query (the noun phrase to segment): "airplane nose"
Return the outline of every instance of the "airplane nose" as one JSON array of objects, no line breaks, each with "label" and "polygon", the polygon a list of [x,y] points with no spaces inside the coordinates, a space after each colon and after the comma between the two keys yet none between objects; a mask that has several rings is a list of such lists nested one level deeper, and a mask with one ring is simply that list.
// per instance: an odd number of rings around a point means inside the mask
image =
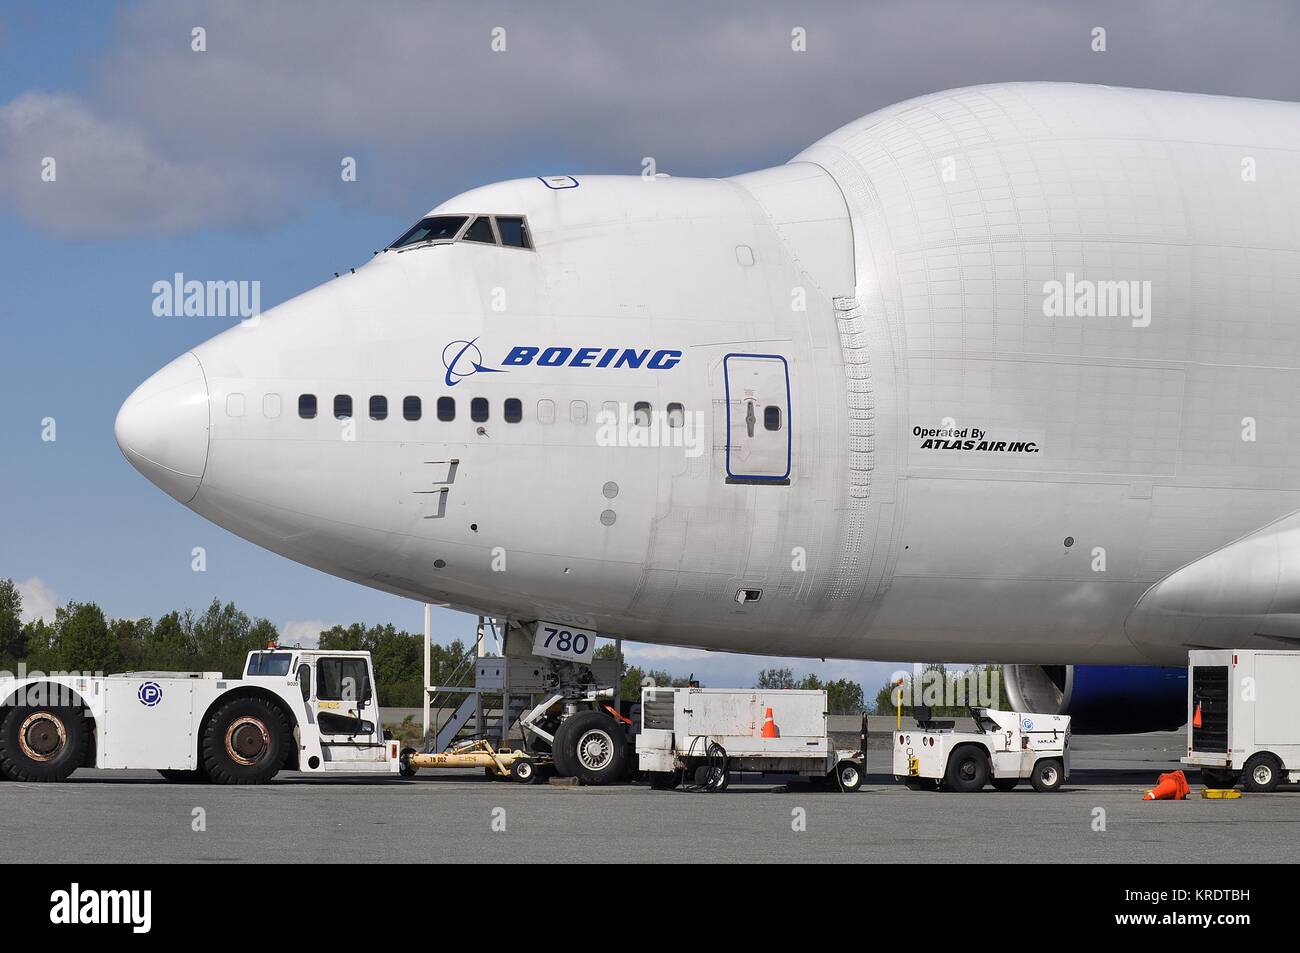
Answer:
[{"label": "airplane nose", "polygon": [[206,465],[209,443],[209,423],[208,389],[201,363],[191,351],[169,363],[146,380],[125,400],[116,417],[115,438],[125,457],[141,474],[181,503],[189,503],[197,494]]}]

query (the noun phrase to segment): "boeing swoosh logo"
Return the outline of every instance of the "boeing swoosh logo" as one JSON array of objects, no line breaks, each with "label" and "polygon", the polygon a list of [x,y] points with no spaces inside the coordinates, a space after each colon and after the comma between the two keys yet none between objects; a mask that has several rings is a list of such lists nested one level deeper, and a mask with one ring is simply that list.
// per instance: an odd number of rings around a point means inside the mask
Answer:
[{"label": "boeing swoosh logo", "polygon": [[446,369],[445,382],[449,388],[462,380],[478,372],[489,373],[505,372],[501,369],[484,366],[481,352],[476,344],[477,338],[467,341],[453,341],[444,348],[442,358]]}]

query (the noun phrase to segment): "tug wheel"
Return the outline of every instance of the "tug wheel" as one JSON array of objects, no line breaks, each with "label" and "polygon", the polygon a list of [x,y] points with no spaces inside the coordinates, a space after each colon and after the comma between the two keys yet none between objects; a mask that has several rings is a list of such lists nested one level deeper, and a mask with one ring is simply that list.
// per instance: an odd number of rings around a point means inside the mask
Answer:
[{"label": "tug wheel", "polygon": [[860,789],[863,779],[863,773],[862,766],[856,762],[851,760],[840,761],[832,773],[832,777],[843,792],[854,792]]},{"label": "tug wheel", "polygon": [[972,745],[959,746],[950,756],[944,780],[949,789],[962,793],[971,793],[980,791],[989,780],[989,765],[986,753],[981,749]]},{"label": "tug wheel", "polygon": [[232,699],[217,709],[208,722],[203,734],[202,751],[204,769],[215,784],[259,784],[269,782],[285,764],[292,742],[291,729],[286,715],[278,705],[262,698],[245,696]]},{"label": "tug wheel", "polygon": [[1034,790],[1041,793],[1053,792],[1059,789],[1064,779],[1064,771],[1062,762],[1058,759],[1048,758],[1036,762],[1033,768],[1030,779]]},{"label": "tug wheel", "polygon": [[83,712],[79,707],[39,705],[2,708],[3,720],[0,724],[0,773],[8,780],[35,782],[64,781],[75,769],[83,764],[88,750],[90,732]]},{"label": "tug wheel", "polygon": [[1277,760],[1272,754],[1265,752],[1260,752],[1248,759],[1242,771],[1242,777],[1244,785],[1247,791],[1265,793],[1270,792],[1276,789],[1281,780],[1281,773],[1280,766]]}]

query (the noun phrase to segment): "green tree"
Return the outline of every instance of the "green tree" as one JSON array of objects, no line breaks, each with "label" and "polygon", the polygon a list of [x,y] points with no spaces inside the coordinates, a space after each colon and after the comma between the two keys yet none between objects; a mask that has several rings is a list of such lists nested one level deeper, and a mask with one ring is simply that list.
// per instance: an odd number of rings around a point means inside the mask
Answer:
[{"label": "green tree", "polygon": [[102,609],[93,603],[72,603],[57,609],[54,625],[55,635],[55,661],[59,669],[89,673],[94,672],[106,673],[120,670],[121,657]]},{"label": "green tree", "polygon": [[248,651],[273,646],[278,643],[278,633],[274,625],[265,619],[254,620],[230,603],[223,605],[215,598],[206,611],[192,621],[191,639],[196,654],[191,664],[199,669],[220,671],[227,677],[235,677],[242,672]]},{"label": "green tree", "polygon": [[846,679],[840,679],[827,683],[824,687],[827,692],[829,712],[833,714],[861,714],[865,709],[863,688],[859,683]]},{"label": "green tree", "polygon": [[21,619],[22,611],[21,595],[12,579],[2,579],[0,583],[0,659],[7,663],[17,661],[26,657],[27,648],[24,627]]},{"label": "green tree", "polygon": [[793,689],[798,687],[791,668],[775,668],[760,670],[755,688],[771,690],[782,690]]},{"label": "green tree", "polygon": [[56,633],[53,626],[39,618],[26,624],[23,628],[23,638],[26,654],[26,661],[28,670],[50,671],[58,668],[57,655],[55,644]]},{"label": "green tree", "polygon": [[149,618],[135,620],[116,619],[109,622],[109,639],[114,643],[117,659],[124,670],[136,671],[148,668],[147,657],[153,626]]},{"label": "green tree", "polygon": [[166,670],[186,670],[197,664],[197,652],[193,639],[193,619],[188,611],[184,614],[174,611],[161,617],[153,627],[145,651],[145,657],[141,667],[145,669]]}]

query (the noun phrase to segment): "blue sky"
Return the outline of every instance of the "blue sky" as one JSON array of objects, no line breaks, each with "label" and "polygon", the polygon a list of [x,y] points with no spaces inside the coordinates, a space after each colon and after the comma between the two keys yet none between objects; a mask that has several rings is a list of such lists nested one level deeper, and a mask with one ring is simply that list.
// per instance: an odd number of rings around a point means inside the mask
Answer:
[{"label": "blue sky", "polygon": [[[167,498],[123,461],[111,432],[116,409],[135,385],[176,355],[225,328],[221,318],[155,318],[151,285],[178,272],[199,279],[259,280],[265,309],[363,260],[426,210],[456,192],[497,179],[556,172],[639,172],[645,155],[674,174],[724,175],[779,163],[827,132],[878,107],[935,89],[993,81],[1048,78],[1300,100],[1293,48],[1300,16],[1294,4],[1097,3],[1084,10],[1043,2],[776,3],[660,4],[621,14],[615,5],[573,4],[561,18],[523,0],[477,4],[293,2],[39,4],[19,0],[0,7],[0,252],[3,412],[0,416],[0,574],[22,582],[33,610],[72,599],[97,601],[113,616],[151,616],[221,598],[297,634],[332,622],[389,622],[414,630],[422,623],[420,606],[308,570],[235,538]],[[768,660],[642,647],[632,659],[724,683],[747,684]],[[794,661],[796,670],[857,677],[873,690],[896,665]],[[441,610],[434,625],[441,639],[470,635],[472,619]],[[343,155],[358,159],[359,181],[345,184],[338,173]],[[807,30],[808,52],[792,54],[789,35],[796,25]],[[39,181],[43,156],[58,160],[57,182]],[[208,550],[205,574],[190,569],[194,546]],[[1091,50],[1091,29],[1107,29],[1107,52]],[[490,51],[491,30],[506,29],[507,51]],[[207,51],[191,50],[193,27],[206,29]],[[41,441],[42,419],[56,420],[57,441]]]}]

